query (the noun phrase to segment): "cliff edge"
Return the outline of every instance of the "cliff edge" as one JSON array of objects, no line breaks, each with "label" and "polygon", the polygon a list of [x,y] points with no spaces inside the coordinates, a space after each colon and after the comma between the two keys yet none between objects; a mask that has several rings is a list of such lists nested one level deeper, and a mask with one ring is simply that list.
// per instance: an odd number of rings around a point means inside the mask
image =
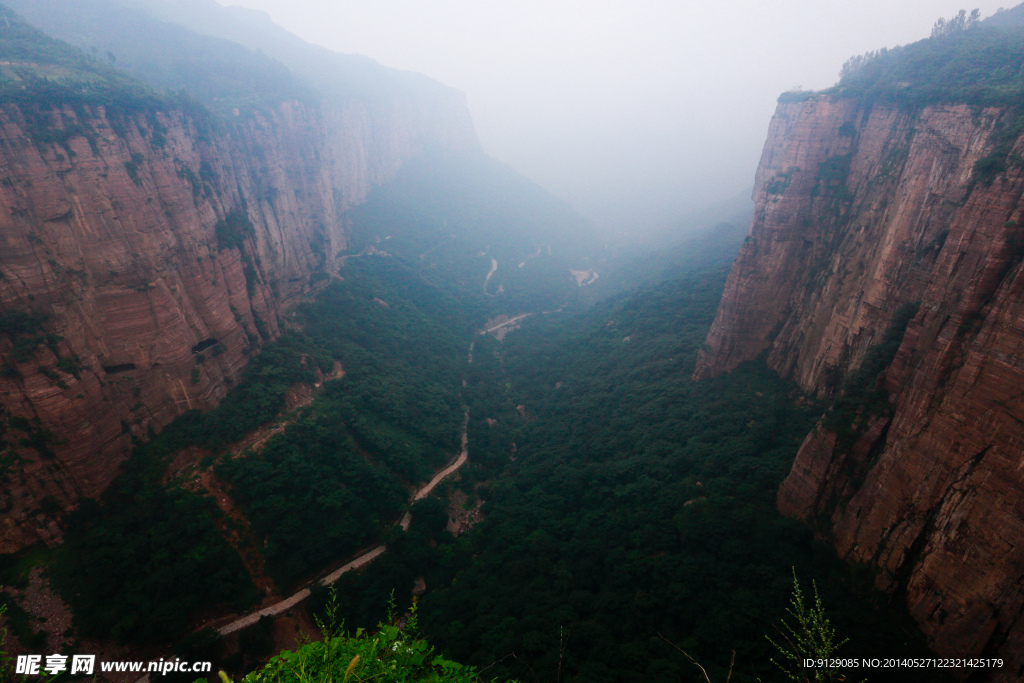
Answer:
[{"label": "cliff edge", "polygon": [[726,372],[741,362],[763,355],[769,366],[810,393],[839,399],[804,442],[778,495],[779,510],[813,525],[846,559],[875,566],[880,587],[900,593],[936,651],[947,656],[1000,656],[1008,662],[995,679],[1016,681],[1024,666],[1024,591],[1024,551],[1016,540],[1024,536],[1024,302],[1024,217],[1022,213],[1024,139],[1014,129],[1014,115],[1004,109],[948,105],[903,108],[832,95],[818,95],[778,105],[757,174],[754,223],[735,264],[696,371],[697,379]]},{"label": "cliff edge", "polygon": [[336,275],[347,241],[344,212],[363,201],[372,188],[393,178],[403,164],[427,150],[478,152],[478,144],[461,95],[437,85],[425,99],[410,89],[394,95],[339,91],[329,97],[282,97],[234,107],[218,115],[186,96],[159,94],[91,56],[43,35],[2,7],[0,37],[0,301],[0,552],[11,552],[39,540],[60,542],[59,516],[84,496],[95,497],[110,484],[134,443],[147,438],[186,410],[211,408],[240,376],[249,355],[281,333],[288,309]]}]

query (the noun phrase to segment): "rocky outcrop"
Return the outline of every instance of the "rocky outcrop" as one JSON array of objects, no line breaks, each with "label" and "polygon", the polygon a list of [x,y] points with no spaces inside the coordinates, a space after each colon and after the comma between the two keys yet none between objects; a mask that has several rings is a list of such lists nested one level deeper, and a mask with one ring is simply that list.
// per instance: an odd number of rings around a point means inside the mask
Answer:
[{"label": "rocky outcrop", "polygon": [[[861,364],[877,363],[888,331],[896,354],[884,358],[874,386],[887,392],[887,407],[863,403],[846,418],[856,429],[834,433],[836,414],[825,418],[805,440],[777,497],[780,511],[813,524],[849,560],[874,565],[881,587],[900,593],[936,651],[948,656],[1000,656],[1008,663],[992,680],[1018,680],[1024,671],[1024,550],[1018,540],[1024,537],[1024,236],[1024,169],[1019,161],[1024,141],[1007,135],[1008,113],[952,105],[903,110],[822,95],[778,107],[758,171],[753,226],[735,264],[696,372],[698,378],[712,376],[761,355],[773,369],[820,397],[836,396]],[[890,322],[917,307],[901,338]]]},{"label": "rocky outcrop", "polygon": [[337,257],[347,243],[342,214],[424,149],[476,150],[477,143],[460,95],[453,92],[447,101],[416,102],[415,97],[369,103],[337,97],[323,103],[288,101],[222,121],[188,105],[141,103],[138,108],[62,102],[0,105],[0,391],[3,486],[0,492],[0,552],[8,552],[40,539],[58,542],[57,516],[82,496],[97,496],[110,482],[135,439],[144,439],[186,410],[212,406],[240,375],[252,350],[280,334],[286,310],[337,271]]}]

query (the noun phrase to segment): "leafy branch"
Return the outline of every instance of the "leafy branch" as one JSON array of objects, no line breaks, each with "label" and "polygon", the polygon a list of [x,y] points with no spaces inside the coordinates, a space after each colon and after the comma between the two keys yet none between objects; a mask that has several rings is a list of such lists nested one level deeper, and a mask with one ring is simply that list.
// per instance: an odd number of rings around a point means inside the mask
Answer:
[{"label": "leafy branch", "polygon": [[[807,605],[793,568],[793,592],[787,612],[789,620],[784,619],[776,628],[781,636],[781,642],[765,636],[778,651],[781,661],[773,657],[771,661],[782,670],[789,680],[807,683],[819,683],[845,680],[837,668],[831,665],[836,652],[848,639],[837,640],[837,633],[826,616],[816,585],[812,582],[814,593],[813,605]],[[806,666],[806,660],[814,660],[813,666]]]}]

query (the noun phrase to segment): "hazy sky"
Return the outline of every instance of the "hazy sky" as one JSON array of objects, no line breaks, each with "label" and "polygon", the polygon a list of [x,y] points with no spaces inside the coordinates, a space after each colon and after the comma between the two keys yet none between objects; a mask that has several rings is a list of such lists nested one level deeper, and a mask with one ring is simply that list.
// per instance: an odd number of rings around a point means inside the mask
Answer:
[{"label": "hazy sky", "polygon": [[365,54],[388,66],[418,71],[465,92],[483,148],[605,225],[627,228],[677,215],[706,203],[736,195],[751,185],[777,95],[791,88],[817,89],[832,86],[844,61],[851,55],[926,38],[936,18],[979,6],[984,17],[1010,2],[974,2],[966,7],[956,0],[720,0],[716,2],[589,0],[217,0],[222,4],[265,10],[276,23],[309,41],[338,51]]}]

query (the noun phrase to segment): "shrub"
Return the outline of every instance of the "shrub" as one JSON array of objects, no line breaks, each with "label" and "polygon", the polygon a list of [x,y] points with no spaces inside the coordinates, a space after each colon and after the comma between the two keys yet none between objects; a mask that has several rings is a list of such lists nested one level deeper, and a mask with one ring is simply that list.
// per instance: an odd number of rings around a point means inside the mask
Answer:
[{"label": "shrub", "polygon": [[[472,683],[480,680],[473,667],[468,667],[435,654],[432,646],[426,641],[415,636],[417,626],[415,602],[403,630],[392,620],[378,625],[376,632],[357,629],[353,635],[337,635],[332,626],[319,623],[324,637],[322,641],[310,643],[293,652],[285,651],[273,658],[261,669],[247,675],[240,683],[312,683],[322,681],[348,682],[371,681],[378,683]],[[228,680],[224,674],[221,679]]]},{"label": "shrub", "polygon": [[242,248],[246,238],[252,236],[255,232],[255,228],[245,213],[238,210],[232,210],[226,214],[224,218],[218,221],[214,227],[219,251],[232,248]]}]

